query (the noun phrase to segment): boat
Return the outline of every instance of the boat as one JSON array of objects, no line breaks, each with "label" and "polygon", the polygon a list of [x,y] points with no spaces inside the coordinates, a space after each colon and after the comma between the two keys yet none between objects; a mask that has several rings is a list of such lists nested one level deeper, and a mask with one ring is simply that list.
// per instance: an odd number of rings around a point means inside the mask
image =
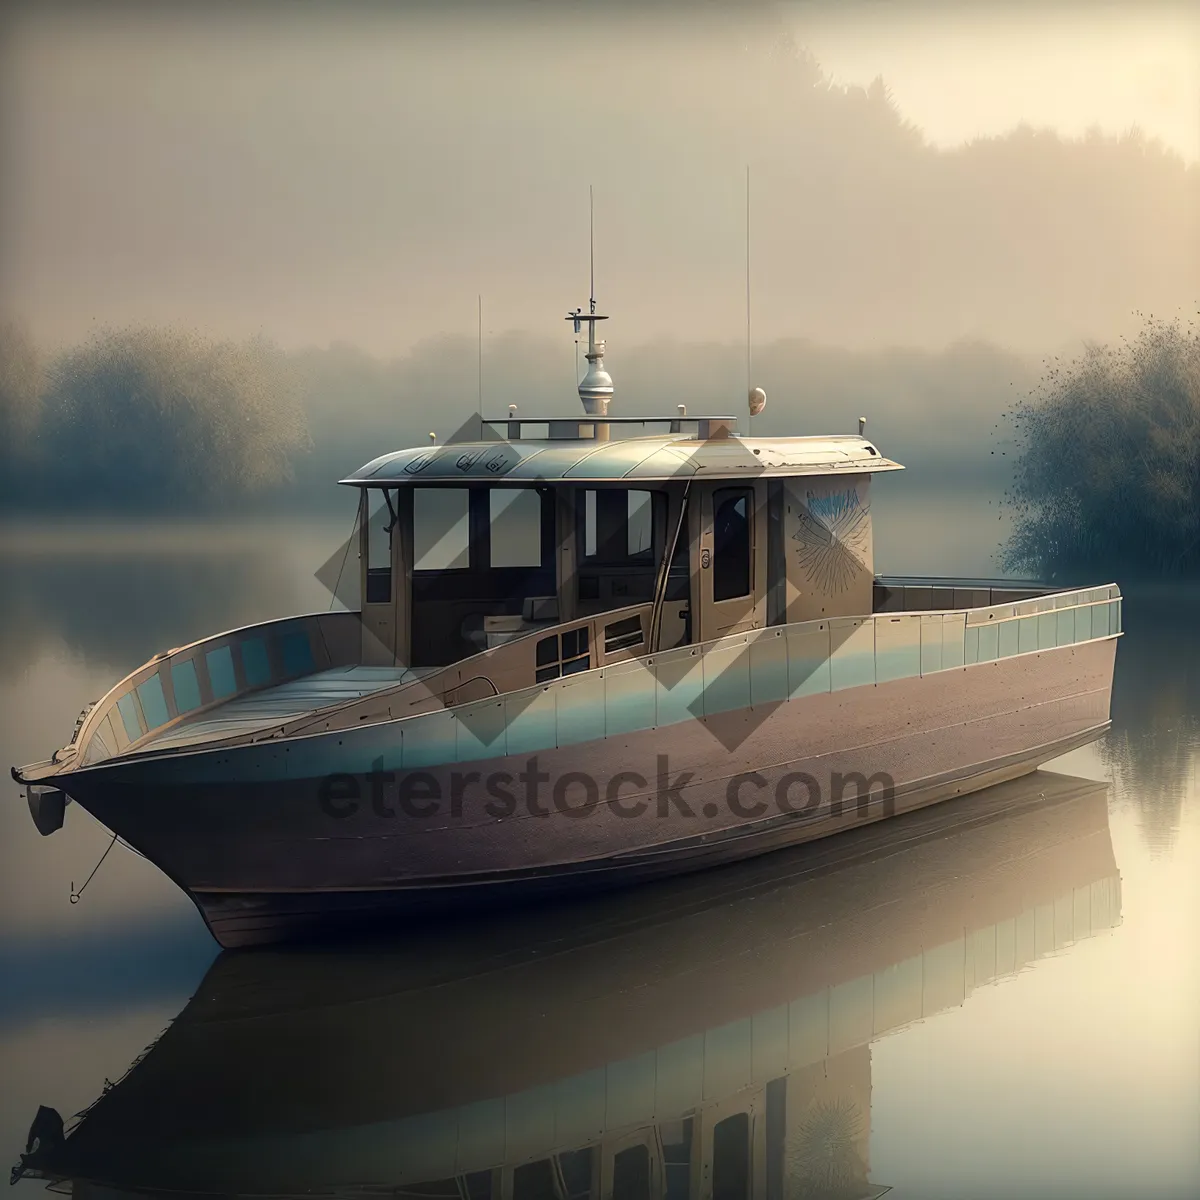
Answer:
[{"label": "boat", "polygon": [[[1020,776],[1106,732],[1122,600],[1115,584],[1071,589],[1014,581],[879,578],[875,573],[870,490],[874,476],[903,469],[868,439],[862,417],[854,435],[767,437],[739,433],[735,416],[616,416],[594,300],[567,318],[589,335],[577,416],[474,418],[454,437],[383,455],[339,482],[358,490],[358,608],[289,617],[218,634],[156,655],[81,713],[69,743],[45,761],[14,769],[40,831],[52,834],[74,800],[190,895],[219,943],[228,948],[419,919],[423,915],[609,888],[720,864],[818,838]],[[766,398],[756,387],[750,394],[750,425]]]},{"label": "boat", "polygon": [[[48,1180],[74,1195],[462,1198],[466,1200],[689,1200],[753,1196],[819,1196],[866,1200],[888,1190],[871,1172],[873,1044],[996,987],[1020,987],[1016,977],[1120,926],[1121,884],[1108,829],[1108,785],[1046,772],[1037,773],[811,847],[799,847],[712,872],[464,926],[449,938],[420,927],[385,943],[288,947],[222,954],[160,1038],[80,1116],[67,1122],[49,1105],[40,1109],[15,1174]],[[1067,1009],[1044,1019],[1070,1023]]]}]

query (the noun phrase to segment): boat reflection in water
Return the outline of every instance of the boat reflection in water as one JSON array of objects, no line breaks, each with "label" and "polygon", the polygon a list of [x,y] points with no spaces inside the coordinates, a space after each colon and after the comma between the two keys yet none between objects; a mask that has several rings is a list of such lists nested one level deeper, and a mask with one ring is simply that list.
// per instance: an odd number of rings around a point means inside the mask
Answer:
[{"label": "boat reflection in water", "polygon": [[830,840],[709,874],[546,912],[423,932],[402,944],[226,954],[216,961],[186,1008],[152,1048],[62,1135],[56,1112],[41,1109],[19,1171],[93,1196],[97,1187],[133,1194],[284,1196],[317,1193],[528,1200],[842,1197],[862,1199],[885,1192],[870,1176],[871,1041],[962,1003],[970,993],[1120,922],[1120,885],[1108,829],[1106,785],[1040,772],[978,794]]}]

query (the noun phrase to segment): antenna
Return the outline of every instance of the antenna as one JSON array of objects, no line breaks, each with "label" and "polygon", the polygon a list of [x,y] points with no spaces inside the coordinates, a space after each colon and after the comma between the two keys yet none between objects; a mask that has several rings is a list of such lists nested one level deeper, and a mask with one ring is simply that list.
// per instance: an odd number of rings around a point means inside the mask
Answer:
[{"label": "antenna", "polygon": [[748,409],[752,428],[752,418],[764,410],[766,402],[766,393],[762,388],[752,386],[751,323],[750,231],[750,168],[747,164],[746,173],[746,364]]},{"label": "antenna", "polygon": [[594,280],[594,188],[589,184],[589,237],[590,283],[589,310],[586,316],[579,307],[565,317],[573,323],[576,340],[576,358],[578,378],[578,336],[585,321],[588,325],[588,347],[585,357],[589,365],[584,378],[578,382],[578,390],[586,415],[605,417],[613,392],[612,381],[603,364],[605,341],[596,339],[596,322],[607,320],[606,316],[597,313]]},{"label": "antenna", "polygon": [[481,294],[478,297],[478,410],[482,415],[482,299]]},{"label": "antenna", "polygon": [[752,387],[751,326],[751,286],[750,263],[750,167],[747,163],[746,172],[746,329],[746,356],[747,394],[749,397]]}]

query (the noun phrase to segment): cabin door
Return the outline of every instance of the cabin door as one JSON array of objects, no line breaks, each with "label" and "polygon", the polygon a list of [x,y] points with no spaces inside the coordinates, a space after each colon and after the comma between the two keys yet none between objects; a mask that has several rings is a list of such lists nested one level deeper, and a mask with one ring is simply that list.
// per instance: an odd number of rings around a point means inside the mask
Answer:
[{"label": "cabin door", "polygon": [[409,660],[409,574],[404,546],[411,543],[412,513],[412,490],[364,488],[360,509],[359,538],[362,642],[361,661],[363,665],[380,666],[405,665]]},{"label": "cabin door", "polygon": [[693,518],[694,577],[698,576],[698,625],[694,641],[708,641],[730,634],[761,628],[765,625],[766,511],[766,483],[730,481],[705,485]]}]

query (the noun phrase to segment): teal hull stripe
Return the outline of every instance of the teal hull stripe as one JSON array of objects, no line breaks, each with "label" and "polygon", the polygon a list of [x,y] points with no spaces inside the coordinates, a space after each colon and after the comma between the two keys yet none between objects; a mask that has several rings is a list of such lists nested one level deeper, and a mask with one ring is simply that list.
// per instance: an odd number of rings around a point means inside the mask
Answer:
[{"label": "teal hull stripe", "polygon": [[1008,657],[1106,638],[1121,632],[1121,601],[1116,588],[1103,587],[978,610],[930,614],[888,614],[800,623],[737,635],[706,648],[684,647],[451,709],[352,729],[129,763],[113,762],[110,770],[136,772],[137,779],[203,783],[318,778],[337,772],[363,773],[382,761],[382,770],[415,770],[539,752],[692,721],[702,716],[978,665]]}]

